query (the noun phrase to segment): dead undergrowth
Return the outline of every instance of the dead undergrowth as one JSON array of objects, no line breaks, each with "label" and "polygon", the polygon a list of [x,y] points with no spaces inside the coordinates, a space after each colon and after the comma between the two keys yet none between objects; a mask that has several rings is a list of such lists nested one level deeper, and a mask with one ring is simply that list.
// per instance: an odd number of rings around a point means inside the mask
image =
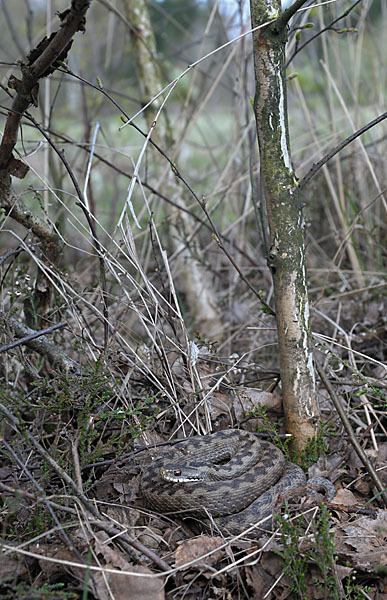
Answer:
[{"label": "dead undergrowth", "polygon": [[[208,344],[198,338],[188,344],[182,319],[172,345],[168,339],[168,319],[164,323],[164,344],[139,345],[132,350],[116,341],[95,363],[90,358],[93,347],[74,335],[70,325],[46,337],[73,359],[73,370],[66,373],[52,367],[45,357],[22,345],[8,351],[2,363],[1,405],[2,415],[2,439],[1,472],[3,560],[1,564],[1,593],[4,598],[189,598],[374,598],[380,600],[386,597],[386,567],[387,516],[373,483],[348,440],[326,389],[318,382],[323,434],[299,461],[309,474],[327,476],[335,485],[338,494],[325,509],[317,499],[306,498],[299,504],[280,509],[273,533],[257,530],[255,542],[242,535],[229,539],[213,527],[201,529],[172,516],[155,515],[143,504],[138,484],[143,466],[171,440],[230,427],[241,427],[268,438],[288,452],[288,442],[283,429],[279,381],[275,358],[275,334],[273,317],[262,314],[259,331],[254,325],[232,326],[233,313],[222,343]],[[311,317],[318,357],[344,407],[367,458],[386,487],[387,443],[385,439],[385,383],[383,331],[385,327],[383,304],[376,288],[349,297],[321,300]],[[18,314],[18,300],[15,296],[12,314]],[[339,305],[345,318],[336,319]],[[362,322],[351,330],[349,323]]]},{"label": "dead undergrowth", "polygon": [[[387,600],[387,512],[381,491],[387,487],[385,246],[385,139],[381,128],[358,139],[323,168],[304,191],[312,334],[321,376],[316,381],[321,415],[321,434],[297,460],[309,475],[322,475],[334,482],[337,497],[324,508],[320,497],[307,497],[286,507],[281,503],[272,533],[257,528],[253,541],[242,534],[231,539],[215,528],[181,521],[174,515],[158,515],[144,505],[139,483],[143,466],[176,439],[232,427],[246,429],[280,446],[289,457],[290,445],[284,429],[275,320],[251,292],[256,291],[268,307],[274,303],[271,276],[265,260],[265,242],[258,232],[252,189],[258,179],[259,165],[249,159],[254,153],[250,48],[244,38],[200,64],[202,69],[172,101],[184,107],[173,125],[177,149],[165,148],[168,157],[178,155],[180,169],[203,205],[190,196],[186,207],[163,189],[170,163],[158,174],[148,140],[128,127],[117,137],[124,116],[138,113],[138,82],[120,79],[117,65],[133,63],[125,43],[115,45],[123,25],[111,19],[105,2],[94,5],[97,16],[79,54],[92,63],[90,38],[105,44],[105,23],[110,20],[105,74],[113,92],[67,71],[58,71],[50,78],[59,99],[45,133],[53,144],[49,160],[39,152],[47,139],[25,119],[17,150],[30,169],[28,184],[13,181],[16,195],[52,234],[49,241],[12,220],[9,210],[2,210],[0,233],[0,462],[1,530],[0,597],[9,600],[85,599],[92,600],[286,600]],[[300,75],[289,81],[289,108],[294,162],[301,179],[327,151],[382,112],[384,89],[380,47],[383,7],[370,19],[371,3],[364,3],[343,22],[350,35],[341,38],[334,29],[292,60]],[[194,258],[210,274],[222,323],[218,331],[197,330],[189,295],[190,263],[179,259],[188,247]],[[228,27],[239,34],[247,32],[245,15],[237,9],[233,19],[212,32],[212,21],[200,29],[198,56],[230,39]],[[319,13],[300,12],[298,23],[304,41],[311,18],[320,31],[341,13],[334,2]],[[99,243],[79,207],[69,175],[82,182]],[[83,111],[70,110],[60,94],[69,85]],[[300,45],[294,30],[289,37],[289,58]],[[205,204],[220,236],[214,236],[202,209]],[[176,214],[187,211],[195,224],[190,230]],[[174,81],[175,58],[168,55],[171,67],[164,81]],[[58,243],[58,255],[50,261],[52,244]],[[61,160],[64,151],[71,169],[67,172]],[[228,60],[223,78],[212,78],[225,65]],[[220,238],[232,261],[228,260],[218,244]],[[171,234],[182,244],[180,252],[171,241]],[[9,90],[4,86],[4,107],[9,101]],[[195,297],[200,297],[200,281],[195,281]]]}]

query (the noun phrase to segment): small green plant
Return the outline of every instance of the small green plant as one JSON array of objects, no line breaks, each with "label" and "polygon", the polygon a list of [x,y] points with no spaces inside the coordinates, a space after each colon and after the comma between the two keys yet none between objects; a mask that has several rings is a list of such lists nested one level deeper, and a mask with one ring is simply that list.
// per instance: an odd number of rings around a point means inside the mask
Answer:
[{"label": "small green plant", "polygon": [[310,552],[310,557],[317,565],[321,573],[322,580],[315,578],[314,583],[320,588],[324,590],[325,598],[335,600],[340,600],[340,595],[337,589],[335,577],[335,564],[337,559],[334,553],[334,547],[333,534],[330,529],[329,519],[330,515],[324,504],[322,505],[320,514],[316,522],[314,531],[315,541],[314,547]]},{"label": "small green plant", "polygon": [[78,594],[74,592],[68,592],[64,589],[66,584],[60,582],[52,584],[45,583],[39,587],[34,586],[30,587],[23,583],[16,586],[16,588],[11,585],[7,585],[2,582],[0,584],[0,597],[4,600],[16,600],[19,598],[28,598],[28,600],[75,600],[78,598]]},{"label": "small green plant", "polygon": [[248,417],[259,417],[262,421],[262,425],[257,428],[257,433],[266,433],[270,435],[272,441],[277,447],[281,449],[287,460],[291,460],[290,450],[289,446],[291,439],[290,437],[285,439],[281,438],[277,430],[278,424],[273,422],[269,419],[267,415],[265,406],[259,404],[254,411],[249,412]]},{"label": "small green plant", "polygon": [[308,467],[317,462],[318,458],[323,455],[327,453],[327,447],[324,441],[324,437],[325,431],[324,424],[321,423],[318,431],[317,435],[309,440],[306,446],[304,451],[299,456],[293,457],[293,461],[297,462],[305,471],[309,468]]},{"label": "small green plant", "polygon": [[305,540],[304,533],[299,519],[290,520],[286,515],[277,517],[279,525],[283,550],[275,552],[281,557],[285,573],[291,581],[291,589],[300,600],[308,600],[306,582],[306,577],[309,571],[309,564],[314,563],[318,568],[321,575],[313,578],[313,583],[324,591],[324,599],[329,600],[343,600],[336,586],[335,571],[336,558],[334,552],[333,535],[330,531],[329,520],[329,513],[323,504],[319,517],[314,523],[314,542],[312,547],[303,549],[302,546]]},{"label": "small green plant", "polygon": [[291,584],[290,588],[297,596],[301,600],[307,600],[306,590],[307,591],[305,578],[308,570],[308,554],[301,551],[300,546],[300,542],[303,532],[297,520],[292,522],[284,516],[277,516],[283,547],[283,551],[275,550],[276,553],[281,557],[285,575],[291,580]]},{"label": "small green plant", "polygon": [[366,594],[372,594],[372,588],[368,586],[360,586],[356,581],[355,576],[351,576],[346,579],[345,586],[345,590],[346,598],[353,600],[363,600],[367,598]]},{"label": "small green plant", "polygon": [[[323,596],[318,596],[328,600],[364,600],[366,594],[372,592],[371,588],[362,586],[357,583],[354,576],[348,577],[343,583],[344,593],[338,589],[335,576],[337,556],[335,556],[333,534],[330,530],[329,513],[325,506],[323,505],[319,516],[313,524],[313,544],[306,546],[305,541],[305,535],[299,518],[290,520],[288,516],[277,516],[283,549],[274,551],[281,557],[285,575],[291,580],[290,588],[299,600],[308,600],[307,589],[307,583],[312,583],[323,592]],[[321,575],[308,578],[311,563],[318,568]]]}]

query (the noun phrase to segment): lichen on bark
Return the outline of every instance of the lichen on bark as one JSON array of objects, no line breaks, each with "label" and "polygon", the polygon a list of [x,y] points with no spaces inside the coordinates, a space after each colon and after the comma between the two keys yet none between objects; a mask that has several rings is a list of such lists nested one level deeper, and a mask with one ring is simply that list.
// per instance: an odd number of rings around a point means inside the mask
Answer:
[{"label": "lichen on bark", "polygon": [[[287,24],[275,22],[253,32],[256,90],[254,106],[260,154],[260,162],[269,228],[270,249],[268,263],[272,273],[274,286],[281,376],[286,428],[294,437],[294,449],[298,452],[305,450],[308,440],[316,435],[319,415],[316,395],[311,346],[309,336],[309,304],[306,277],[304,234],[304,222],[296,178],[291,160],[288,123],[285,66],[285,48],[287,40]],[[256,27],[268,21],[270,15],[280,10],[280,0],[251,0],[252,28]]]}]

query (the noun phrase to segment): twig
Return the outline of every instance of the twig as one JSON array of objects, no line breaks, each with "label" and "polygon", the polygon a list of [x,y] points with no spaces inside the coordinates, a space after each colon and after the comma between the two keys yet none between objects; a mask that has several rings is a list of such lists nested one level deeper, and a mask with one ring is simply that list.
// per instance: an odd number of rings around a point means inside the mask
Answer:
[{"label": "twig", "polygon": [[7,172],[1,177],[0,194],[0,204],[4,206],[6,211],[9,211],[9,215],[39,238],[47,246],[53,244],[59,248],[61,244],[60,238],[53,230],[46,221],[38,217],[23,204],[16,196],[11,185],[11,178]]},{"label": "twig", "polygon": [[[63,539],[65,543],[70,549],[70,550],[74,550],[74,546],[64,530],[55,513],[52,507],[45,496],[44,491],[37,481],[32,475],[25,464],[21,460],[18,455],[14,452],[13,448],[8,444],[4,438],[1,441],[9,453],[20,467],[36,488],[41,495],[41,497],[52,517],[59,529],[60,534]],[[81,558],[80,554],[78,557]]]},{"label": "twig", "polygon": [[78,434],[75,440],[71,440],[71,449],[73,458],[75,474],[76,480],[78,484],[79,489],[83,492],[83,484],[82,480],[80,463],[79,456],[78,448],[79,444],[79,435],[81,434]]},{"label": "twig", "polygon": [[[87,522],[106,532],[111,536],[121,540],[146,556],[150,559],[163,570],[169,570],[170,566],[154,552],[137,540],[132,540],[121,530],[105,521],[89,518]],[[79,517],[79,511],[71,507],[62,505],[43,496],[37,496],[20,488],[16,488],[5,484],[0,481],[0,490],[17,495],[35,502],[43,502],[51,506],[56,509],[74,516]]]},{"label": "twig", "polygon": [[293,4],[286,9],[275,22],[275,27],[282,31],[285,28],[289,21],[300,8],[305,4],[307,0],[296,0]]},{"label": "twig", "polygon": [[12,250],[7,251],[0,259],[0,266],[9,258],[12,256],[16,256],[16,257],[22,252],[22,248],[19,247],[19,248]]},{"label": "twig", "polygon": [[17,142],[19,125],[24,112],[33,102],[33,95],[37,93],[37,87],[39,80],[61,54],[80,27],[83,21],[91,0],[72,0],[71,7],[65,20],[51,41],[44,50],[30,66],[24,66],[22,80],[17,80],[14,78],[16,94],[12,104],[12,110],[9,114],[5,125],[4,132],[0,146],[0,169],[6,169],[9,164],[12,157],[12,152]]},{"label": "twig", "polygon": [[378,514],[377,510],[364,508],[365,507],[347,506],[343,505],[334,503],[324,503],[328,508],[332,510],[339,511],[349,514],[359,514],[369,516],[376,518]]},{"label": "twig", "polygon": [[112,536],[119,536],[125,542],[149,558],[162,569],[169,570],[169,565],[159,557],[151,550],[137,540],[131,540],[128,535],[124,533],[119,529],[101,520],[98,509],[95,504],[89,500],[63,468],[60,466],[27,429],[20,430],[21,425],[20,420],[16,417],[0,402],[0,409],[6,416],[13,425],[20,437],[24,434],[30,443],[68,485],[72,489],[83,505],[94,518],[88,520]]},{"label": "twig", "polygon": [[[319,31],[305,42],[301,46],[297,47],[293,54],[289,59],[286,64],[285,68],[287,68],[294,58],[303,48],[309,44],[319,36],[328,31],[332,29],[333,25],[348,15],[362,0],[358,0],[352,4],[345,12],[334,20],[326,27]],[[292,9],[294,5],[291,7]]]},{"label": "twig", "polygon": [[[0,159],[1,179],[9,190],[9,194],[3,191],[1,201],[8,209],[15,202],[11,202],[12,192],[10,186],[10,179],[7,170],[13,157],[12,153],[17,142],[19,125],[23,115],[29,106],[34,102],[34,98],[37,94],[39,79],[50,73],[50,69],[55,69],[55,61],[60,57],[64,49],[68,48],[75,33],[84,28],[85,15],[89,7],[91,0],[72,0],[71,6],[59,29],[43,51],[34,61],[31,65],[22,67],[22,79],[18,80],[14,76],[12,86],[17,92],[8,115],[0,148]],[[80,201],[80,205],[85,215],[89,225],[94,245],[99,259],[104,321],[104,349],[108,346],[109,319],[106,295],[106,279],[104,263],[104,254],[98,239],[95,227],[88,210],[82,193],[68,163],[52,141],[48,140],[54,148],[64,163],[76,189]],[[18,211],[12,206],[11,216],[26,226],[26,213],[20,210]],[[35,121],[35,125],[47,139],[47,135]],[[49,230],[48,235],[54,235]],[[35,218],[31,214],[29,218]],[[38,228],[42,228],[40,222]]]},{"label": "twig", "polygon": [[318,360],[314,357],[315,362],[318,373],[330,397],[332,402],[336,409],[353,447],[355,451],[375,485],[379,491],[385,505],[387,508],[387,497],[386,490],[377,474],[360,445],[356,437],[348,418],[338,397],[323,369]]},{"label": "twig", "polygon": [[61,466],[60,466],[27,429],[20,430],[22,424],[18,418],[14,416],[10,410],[0,402],[0,409],[14,426],[20,436],[25,435],[28,440],[58,474],[71,488],[87,507],[93,515],[97,517],[99,516],[94,506],[87,498],[78,487],[73,480]]},{"label": "twig", "polygon": [[166,571],[170,571],[170,566],[154,552],[150,549],[137,540],[133,540],[126,534],[121,530],[114,526],[99,519],[95,520],[91,519],[89,522],[95,525],[113,537],[119,536],[119,538],[146,556],[162,569]]},{"label": "twig", "polygon": [[25,336],[14,342],[0,346],[0,353],[9,350],[22,344],[27,344],[31,341],[45,335],[53,332],[54,331],[67,325],[67,321],[63,321],[59,323],[52,326]]},{"label": "twig", "polygon": [[[47,339],[44,333],[36,331],[28,327],[13,317],[8,317],[4,312],[0,310],[0,323],[3,329],[10,327],[18,338],[25,338],[20,343],[24,343],[30,348],[43,356],[46,356],[49,362],[66,372],[81,372],[81,368],[79,364],[68,356],[55,344]],[[27,342],[25,339],[30,338]]]},{"label": "twig", "polygon": [[[149,138],[149,142],[166,160],[169,164],[174,174],[184,185],[202,209],[209,223],[210,229],[213,233],[215,241],[236,270],[242,280],[250,290],[258,299],[265,308],[268,314],[275,316],[275,312],[263,299],[257,290],[249,282],[233,259],[231,255],[222,243],[222,237],[219,233],[205,205],[205,201],[201,201],[197,194],[184,177],[179,170],[176,165],[169,157],[159,145]],[[130,118],[122,107],[118,103],[115,99],[102,88],[100,88],[89,82],[87,82],[92,88],[96,89],[108,98],[123,114],[130,122],[130,125],[143,136],[148,137]],[[66,72],[86,83],[86,81],[66,68]]]},{"label": "twig", "polygon": [[[327,475],[328,480],[331,476],[342,463],[347,461],[347,460],[353,451],[353,447],[349,447],[346,452],[344,456],[339,459],[332,467],[327,474]],[[369,432],[376,424],[377,423],[371,423],[362,434],[359,441],[361,442],[366,436]]]},{"label": "twig", "polygon": [[332,150],[323,157],[319,162],[314,164],[312,168],[308,172],[299,183],[298,188],[301,190],[309,181],[316,173],[319,169],[325,165],[328,161],[345,147],[353,141],[358,137],[382,121],[387,118],[387,111],[375,119],[364,126],[340,143]]},{"label": "twig", "polygon": [[89,226],[95,250],[98,256],[99,264],[102,302],[103,306],[104,346],[105,351],[108,345],[109,323],[109,314],[107,302],[106,279],[104,252],[103,247],[99,241],[93,219],[77,180],[64,154],[52,140],[41,125],[30,115],[27,117],[33,122],[35,126],[46,139],[49,144],[53,149],[63,163],[68,173],[76,191],[79,201],[75,204],[80,207],[84,214]]}]

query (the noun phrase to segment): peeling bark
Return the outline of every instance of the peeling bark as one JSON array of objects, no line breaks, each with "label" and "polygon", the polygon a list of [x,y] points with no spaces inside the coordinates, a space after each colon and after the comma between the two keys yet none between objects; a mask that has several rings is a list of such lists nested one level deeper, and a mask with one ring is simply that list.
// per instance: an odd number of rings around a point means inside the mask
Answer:
[{"label": "peeling bark", "polygon": [[[254,106],[260,154],[261,168],[270,234],[270,247],[268,263],[272,273],[274,287],[281,376],[286,430],[294,436],[293,448],[299,452],[304,451],[307,443],[317,432],[319,414],[316,396],[314,372],[309,330],[309,306],[306,277],[303,212],[297,182],[291,160],[288,125],[285,67],[285,47],[287,40],[286,23],[275,22],[253,33],[256,90]],[[256,27],[281,15],[280,0],[251,0],[251,11],[252,27]]]}]

